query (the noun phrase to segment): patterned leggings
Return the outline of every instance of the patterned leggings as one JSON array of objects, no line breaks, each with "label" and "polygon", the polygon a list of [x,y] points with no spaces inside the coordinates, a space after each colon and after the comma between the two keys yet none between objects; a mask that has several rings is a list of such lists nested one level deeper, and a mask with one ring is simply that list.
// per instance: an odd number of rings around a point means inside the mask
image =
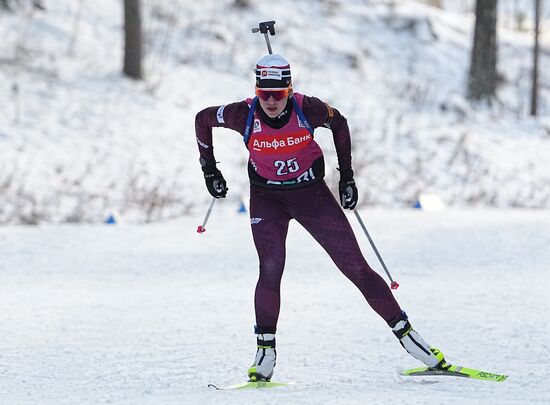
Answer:
[{"label": "patterned leggings", "polygon": [[285,263],[285,243],[290,219],[294,219],[302,225],[325,250],[342,273],[357,286],[371,307],[387,322],[396,318],[401,314],[401,310],[390,289],[382,277],[371,268],[363,257],[352,229],[342,209],[325,182],[322,181],[305,187],[291,190],[275,190],[251,186],[250,211],[252,233],[260,261],[259,277],[255,292],[255,301],[256,323],[259,330],[275,332],[280,310],[280,285]]}]

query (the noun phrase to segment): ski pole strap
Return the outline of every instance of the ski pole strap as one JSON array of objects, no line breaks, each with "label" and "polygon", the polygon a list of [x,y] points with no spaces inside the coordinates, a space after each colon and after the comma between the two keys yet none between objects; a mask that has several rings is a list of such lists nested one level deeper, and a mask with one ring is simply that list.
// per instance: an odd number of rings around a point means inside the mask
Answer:
[{"label": "ski pole strap", "polygon": [[314,135],[314,131],[298,104],[295,97],[293,96],[291,97],[293,104],[293,106],[299,118],[300,122],[304,124],[308,131],[312,136]]},{"label": "ski pole strap", "polygon": [[250,106],[249,111],[246,122],[245,131],[243,136],[243,140],[246,146],[248,143],[250,137],[254,115],[255,110],[258,102],[258,98],[256,95],[252,101],[251,105]]}]

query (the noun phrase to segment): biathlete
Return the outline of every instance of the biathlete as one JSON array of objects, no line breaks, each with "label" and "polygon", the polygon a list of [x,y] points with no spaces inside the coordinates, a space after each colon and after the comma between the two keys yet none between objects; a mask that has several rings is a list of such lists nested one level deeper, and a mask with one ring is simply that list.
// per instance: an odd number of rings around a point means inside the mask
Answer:
[{"label": "biathlete", "polygon": [[[413,329],[406,314],[400,307],[383,278],[369,266],[362,254],[352,229],[342,209],[355,209],[358,197],[352,165],[350,132],[345,117],[336,109],[316,98],[303,95],[292,90],[290,63],[280,55],[270,54],[261,58],[256,65],[256,97],[225,105],[208,107],[196,115],[196,133],[201,165],[208,190],[214,198],[224,198],[228,190],[225,179],[217,167],[213,149],[212,127],[230,128],[241,134],[249,153],[248,172],[250,183],[250,216],[253,238],[259,259],[259,277],[255,291],[255,306],[257,345],[254,362],[247,372],[251,381],[271,380],[277,357],[275,338],[280,307],[280,285],[285,263],[285,243],[290,219],[294,219],[302,225],[325,250],[343,274],[357,286],[369,304],[389,326],[404,348],[414,357],[430,367],[446,367],[443,353],[429,344]],[[314,128],[325,127],[332,131],[340,172],[339,191],[340,203],[336,200],[323,179],[325,171],[323,152],[314,139]]]}]

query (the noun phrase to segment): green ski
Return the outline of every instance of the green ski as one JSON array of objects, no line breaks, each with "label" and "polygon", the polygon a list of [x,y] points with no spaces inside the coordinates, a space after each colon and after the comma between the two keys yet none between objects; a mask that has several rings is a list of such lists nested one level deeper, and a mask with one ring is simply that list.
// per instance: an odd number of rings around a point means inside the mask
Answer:
[{"label": "green ski", "polygon": [[450,367],[440,368],[423,367],[410,369],[402,371],[400,374],[404,376],[452,376],[469,378],[497,382],[503,382],[509,375],[497,374],[465,367],[453,365],[446,365]]},{"label": "green ski", "polygon": [[245,382],[227,386],[223,386],[219,387],[213,384],[209,384],[208,387],[214,388],[218,390],[223,390],[246,389],[263,389],[284,386],[292,385],[292,383],[285,383],[266,381],[248,381]]}]

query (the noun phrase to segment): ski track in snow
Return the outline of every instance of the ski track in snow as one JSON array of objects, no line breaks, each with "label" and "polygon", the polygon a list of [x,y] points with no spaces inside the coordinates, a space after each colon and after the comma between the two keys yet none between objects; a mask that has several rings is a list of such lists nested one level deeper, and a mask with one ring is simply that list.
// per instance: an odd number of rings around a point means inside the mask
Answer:
[{"label": "ski track in snow", "polygon": [[[504,384],[452,378],[403,378],[397,371],[420,364],[405,353],[386,326],[304,230],[294,223],[289,230],[287,265],[282,287],[282,308],[278,334],[278,363],[273,381],[293,381],[295,386],[266,390],[220,392],[207,388],[208,383],[223,385],[244,381],[255,350],[253,295],[258,266],[246,215],[235,214],[226,203],[217,205],[204,234],[194,233],[202,218],[189,218],[151,225],[0,227],[0,325],[0,403],[5,404],[148,404],[248,404],[450,403],[550,404],[547,365],[549,346],[548,264],[550,260],[550,214],[546,211],[453,211],[439,212],[363,210],[362,215],[393,276],[402,284],[395,294],[417,330],[430,342],[441,347],[450,362],[510,375]],[[353,217],[349,216],[367,259],[376,270],[382,270]]]}]

